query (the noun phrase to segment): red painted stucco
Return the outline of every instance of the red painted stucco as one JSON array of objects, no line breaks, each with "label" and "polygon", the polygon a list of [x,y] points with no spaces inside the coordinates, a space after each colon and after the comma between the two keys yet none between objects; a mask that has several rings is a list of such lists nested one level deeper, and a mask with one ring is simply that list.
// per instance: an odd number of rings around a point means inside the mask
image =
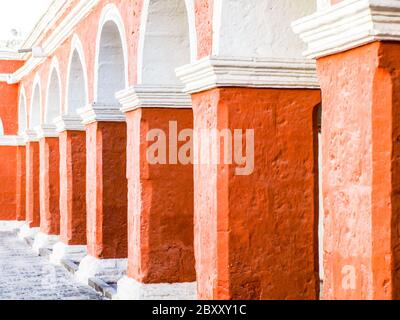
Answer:
[{"label": "red painted stucco", "polygon": [[318,295],[316,220],[318,209],[316,198],[317,171],[315,157],[313,109],[321,102],[319,90],[286,90],[229,88],[212,90],[193,95],[194,121],[195,134],[199,137],[201,129],[255,129],[255,170],[250,176],[235,176],[234,165],[196,165],[194,170],[195,200],[195,243],[198,296],[202,299],[316,299]]},{"label": "red painted stucco", "polygon": [[[375,43],[318,60],[318,72],[323,93],[323,147],[324,207],[326,216],[325,229],[325,268],[326,272],[325,291],[325,299],[385,299],[400,298],[399,278],[399,236],[398,232],[400,197],[398,192],[400,177],[400,170],[398,138],[400,134],[399,122],[400,92],[399,82],[400,66],[398,59],[400,48],[399,44],[383,43]],[[344,282],[350,269],[355,278],[355,285],[350,287]]]},{"label": "red painted stucco", "polygon": [[59,134],[60,160],[60,238],[62,242],[68,245],[86,245],[86,136],[85,132],[77,131],[65,131]]},{"label": "red painted stucco", "polygon": [[193,242],[193,165],[149,165],[146,158],[146,150],[153,142],[146,142],[146,136],[150,129],[161,129],[168,133],[169,121],[178,121],[178,131],[193,127],[192,110],[158,109],[151,109],[140,109],[127,113],[128,142],[127,147],[128,207],[128,239],[129,243],[128,260],[128,275],[138,281],[145,283],[163,283],[190,282],[196,280],[194,265]]},{"label": "red painted stucco", "polygon": [[16,178],[17,158],[16,147],[6,146],[0,146],[0,178],[1,182],[0,203],[1,212],[0,213],[0,220],[16,220],[16,189],[17,183]]},{"label": "red painted stucco", "polygon": [[46,234],[51,235],[58,235],[60,231],[60,176],[59,155],[60,151],[59,146],[59,138],[42,138],[39,143],[40,143],[40,217],[41,217],[40,221],[41,231]]},{"label": "red painted stucco", "polygon": [[26,221],[26,156],[25,158],[26,152],[26,146],[17,146],[16,149],[16,220],[21,221]]},{"label": "red painted stucco", "polygon": [[128,242],[127,237],[127,190],[126,167],[126,138],[127,134],[126,123],[98,122],[87,125],[86,135],[87,157],[86,199],[87,217],[87,234],[88,254],[98,258],[106,259],[109,258],[126,258]]},{"label": "red painted stucco", "polygon": [[36,228],[40,227],[40,217],[39,174],[40,169],[39,142],[27,142],[26,147],[26,220],[31,228]]}]

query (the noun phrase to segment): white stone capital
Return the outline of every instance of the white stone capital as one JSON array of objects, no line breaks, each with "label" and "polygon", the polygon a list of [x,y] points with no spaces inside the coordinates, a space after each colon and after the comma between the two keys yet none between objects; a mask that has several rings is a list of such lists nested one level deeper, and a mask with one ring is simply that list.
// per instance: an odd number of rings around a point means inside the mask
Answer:
[{"label": "white stone capital", "polygon": [[238,58],[210,56],[199,60],[194,63],[176,69],[177,76],[185,86],[184,91],[188,93],[195,93],[219,87],[240,87],[263,88],[283,88],[287,89],[308,88],[314,89],[319,87],[316,74],[316,68],[315,61],[303,59],[272,59]]},{"label": "white stone capital", "polygon": [[25,142],[23,137],[21,136],[10,136],[6,135],[8,136],[0,136],[0,146],[20,146],[25,145]]},{"label": "white stone capital", "polygon": [[303,54],[309,58],[317,58],[341,52],[376,41],[400,41],[400,1],[396,0],[345,0],[337,4],[333,5],[304,18],[295,21],[292,25],[294,32],[298,34],[307,45],[307,49]]},{"label": "white stone capital", "polygon": [[187,109],[192,107],[191,96],[183,92],[183,86],[147,85],[135,85],[125,90],[118,92],[116,96],[122,106],[121,111],[125,113],[140,108],[164,108]]},{"label": "white stone capital", "polygon": [[56,127],[56,132],[60,133],[66,131],[85,131],[85,128],[81,121],[81,119],[79,115],[63,115],[59,117],[57,117],[54,121],[54,123]]},{"label": "white stone capital", "polygon": [[48,125],[45,124],[35,127],[36,135],[39,140],[43,138],[47,138],[58,137],[58,133],[56,129],[57,129],[55,125]]},{"label": "white stone capital", "polygon": [[125,122],[125,115],[121,111],[119,105],[105,105],[96,103],[92,103],[85,107],[78,110],[78,113],[82,119],[82,123],[86,125],[96,122]]},{"label": "white stone capital", "polygon": [[26,142],[38,142],[39,139],[38,139],[36,131],[33,129],[27,129],[22,135],[25,143]]}]

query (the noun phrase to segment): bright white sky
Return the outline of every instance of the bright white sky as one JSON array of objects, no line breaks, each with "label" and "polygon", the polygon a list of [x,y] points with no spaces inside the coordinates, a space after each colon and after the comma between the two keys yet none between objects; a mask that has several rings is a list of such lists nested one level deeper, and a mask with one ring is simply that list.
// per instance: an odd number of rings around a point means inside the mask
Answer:
[{"label": "bright white sky", "polygon": [[46,11],[50,4],[54,0],[0,0],[0,41],[14,39],[10,30],[15,29],[21,33],[23,39],[27,37],[40,18]]}]

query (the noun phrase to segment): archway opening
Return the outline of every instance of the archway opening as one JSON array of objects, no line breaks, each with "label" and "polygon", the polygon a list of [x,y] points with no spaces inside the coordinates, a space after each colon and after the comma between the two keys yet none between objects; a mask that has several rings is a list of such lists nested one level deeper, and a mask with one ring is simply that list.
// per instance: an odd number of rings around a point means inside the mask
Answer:
[{"label": "archway opening", "polygon": [[48,125],[53,125],[54,120],[60,115],[61,109],[61,104],[60,100],[61,96],[59,78],[56,70],[53,68],[50,79],[47,96],[47,104],[45,116],[45,123]]},{"label": "archway opening", "polygon": [[24,133],[27,129],[27,117],[26,104],[26,100],[25,95],[21,93],[20,95],[20,99],[18,117],[18,121],[19,133],[20,135]]},{"label": "archway opening", "polygon": [[126,77],[125,72],[125,64],[124,53],[121,36],[117,25],[112,21],[107,21],[102,28],[100,40],[97,73],[97,102],[106,105],[119,105],[115,97],[115,93],[125,88]]},{"label": "archway opening", "polygon": [[29,130],[33,130],[42,123],[41,122],[40,120],[41,118],[40,114],[41,110],[40,104],[41,106],[40,88],[38,84],[36,84],[33,90],[33,92],[31,104],[30,118],[29,123]]},{"label": "archway opening", "polygon": [[143,46],[142,61],[139,72],[139,83],[144,84],[171,85],[181,85],[175,74],[176,68],[190,63],[190,42],[188,18],[185,0],[150,0],[149,5]]},{"label": "archway opening", "polygon": [[71,62],[69,73],[68,87],[67,100],[67,114],[72,115],[77,115],[77,110],[85,106],[86,102],[86,95],[87,97],[85,79],[83,65],[81,59],[77,50],[74,50],[72,57]]}]

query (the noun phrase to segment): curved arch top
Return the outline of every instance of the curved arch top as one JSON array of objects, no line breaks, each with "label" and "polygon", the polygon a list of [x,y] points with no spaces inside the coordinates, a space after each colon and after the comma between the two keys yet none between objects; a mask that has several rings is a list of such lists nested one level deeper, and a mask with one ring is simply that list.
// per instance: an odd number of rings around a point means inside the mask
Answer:
[{"label": "curved arch top", "polygon": [[21,87],[19,97],[18,117],[18,132],[20,135],[24,133],[27,129],[27,122],[28,124],[27,117],[27,106],[25,89],[22,84]]},{"label": "curved arch top", "polygon": [[[174,50],[177,44],[171,44],[171,39],[167,39],[170,35],[174,40],[179,42],[178,46],[182,46],[182,39],[176,39],[179,38],[174,32],[183,33],[187,27],[188,35],[189,57],[188,61],[182,57],[178,57],[183,60],[182,65],[196,61],[197,57],[197,38],[195,16],[195,9],[194,0],[144,0],[142,8],[137,57],[137,80],[140,85],[147,81],[143,70],[151,63],[146,63],[145,58],[152,59],[150,52],[158,52],[153,50],[145,53],[146,49],[146,42],[150,28],[150,33],[154,34],[154,26],[162,30],[164,41],[159,43],[158,49],[169,48],[172,54],[165,54],[165,68],[171,68],[180,67],[181,65],[175,65],[168,60],[173,56],[182,55],[181,50]],[[184,17],[180,16],[178,11],[183,8],[179,7],[184,6],[185,12]],[[148,23],[152,15],[156,15],[155,24]],[[159,72],[160,76],[167,73],[163,71]],[[183,23],[188,25],[182,27]],[[155,8],[152,13],[152,6]],[[171,82],[171,78],[167,81]]]},{"label": "curved arch top", "polygon": [[[100,62],[101,57],[102,53],[102,42],[105,33],[111,29],[115,26],[117,28],[120,39],[113,39],[116,43],[122,47],[123,63],[123,72],[124,80],[123,78],[124,88],[116,88],[119,90],[125,89],[129,87],[128,76],[129,65],[128,58],[128,50],[126,32],[124,22],[119,10],[115,4],[107,4],[103,9],[100,18],[97,31],[96,44],[95,64],[94,71],[94,100],[98,103],[99,96],[99,92]],[[115,93],[113,92],[113,98]],[[117,41],[120,40],[120,43]]]},{"label": "curved arch top", "polygon": [[35,129],[35,127],[40,125],[42,120],[41,112],[42,110],[41,86],[41,83],[40,78],[38,74],[36,74],[32,85],[31,102],[29,117],[29,129],[31,130]]},{"label": "curved arch top", "polygon": [[62,104],[61,99],[62,99],[61,94],[61,80],[59,67],[59,63],[57,57],[54,57],[51,64],[49,74],[48,81],[46,89],[46,102],[44,114],[44,123],[48,125],[53,125],[53,120],[61,114],[61,108]]},{"label": "curved arch top", "polygon": [[71,46],[67,71],[65,98],[65,109],[63,113],[65,115],[75,115],[78,109],[84,107],[89,103],[88,90],[88,82],[86,62],[82,44],[78,36],[74,34],[71,42]]}]

